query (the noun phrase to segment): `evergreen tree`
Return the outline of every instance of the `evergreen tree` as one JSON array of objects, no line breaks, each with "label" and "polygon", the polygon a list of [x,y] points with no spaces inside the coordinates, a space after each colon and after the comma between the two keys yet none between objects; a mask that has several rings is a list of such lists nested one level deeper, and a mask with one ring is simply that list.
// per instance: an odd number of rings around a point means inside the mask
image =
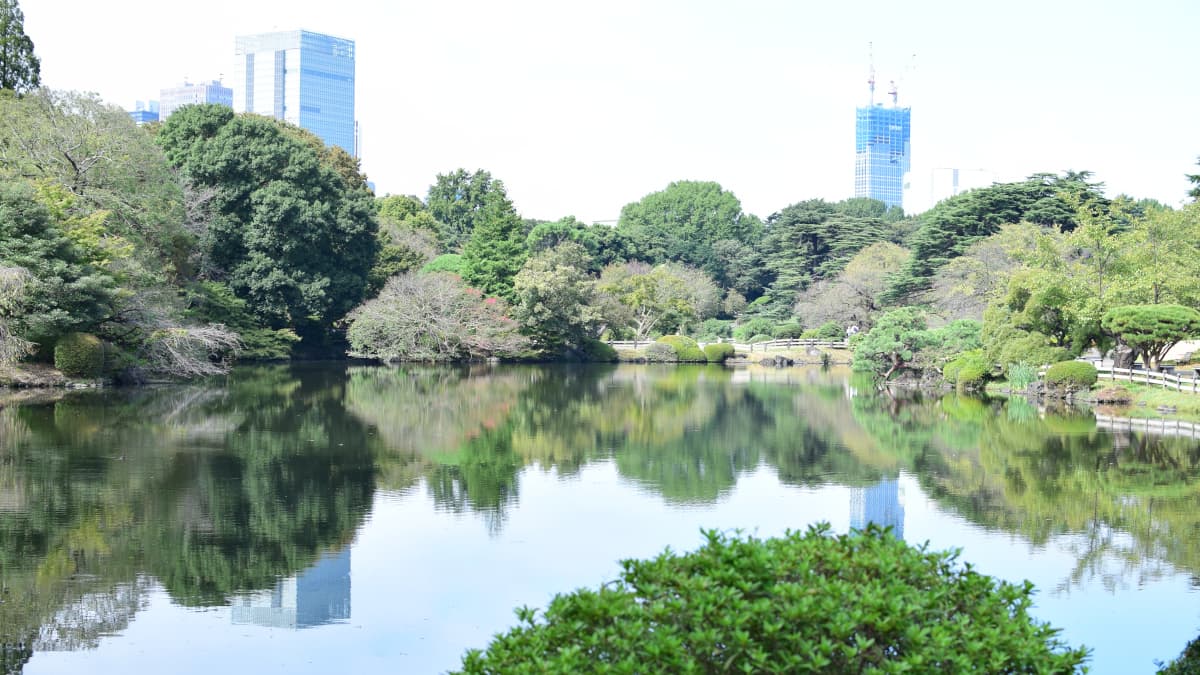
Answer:
[{"label": "evergreen tree", "polygon": [[463,278],[467,283],[488,295],[501,297],[510,302],[514,302],[513,280],[524,264],[527,254],[525,247],[526,234],[523,225],[512,204],[504,194],[503,186],[500,181],[495,181],[496,189],[487,194],[482,208],[475,220],[474,229],[462,253]]},{"label": "evergreen tree", "polygon": [[24,32],[23,24],[24,18],[16,0],[0,0],[0,89],[10,90],[18,93],[37,88],[40,84],[40,61],[34,53],[34,46],[32,41]]}]

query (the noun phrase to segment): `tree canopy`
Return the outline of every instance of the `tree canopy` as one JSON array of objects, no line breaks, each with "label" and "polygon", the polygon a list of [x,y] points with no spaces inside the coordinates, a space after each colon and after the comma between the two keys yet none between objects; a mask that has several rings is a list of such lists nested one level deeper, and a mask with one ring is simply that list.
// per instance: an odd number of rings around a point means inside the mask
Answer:
[{"label": "tree canopy", "polygon": [[0,0],[0,88],[19,93],[35,89],[40,85],[40,59],[35,55],[33,41],[25,34],[23,25],[24,17],[17,0]]},{"label": "tree canopy", "polygon": [[238,116],[219,105],[198,105],[181,108],[165,122],[157,138],[169,158],[194,185],[213,190],[207,211],[209,219],[201,240],[211,278],[225,281],[263,323],[274,329],[294,327],[319,339],[363,298],[379,246],[374,203],[364,181],[348,182],[347,174],[323,159],[316,149],[281,121],[255,116]]}]

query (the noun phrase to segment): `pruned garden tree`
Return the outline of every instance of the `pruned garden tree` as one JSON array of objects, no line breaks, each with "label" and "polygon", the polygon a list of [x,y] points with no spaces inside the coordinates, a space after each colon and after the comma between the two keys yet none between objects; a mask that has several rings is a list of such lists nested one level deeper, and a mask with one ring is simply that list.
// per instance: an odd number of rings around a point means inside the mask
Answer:
[{"label": "pruned garden tree", "polygon": [[0,0],[0,89],[21,93],[37,88],[40,84],[40,61],[35,54],[33,41],[25,34],[23,25],[24,17],[17,0]]},{"label": "pruned garden tree", "polygon": [[597,289],[608,294],[628,310],[626,327],[632,332],[636,341],[646,340],[655,333],[684,332],[687,326],[715,315],[719,308],[722,297],[720,289],[701,271],[674,262],[653,266],[643,263],[612,264],[603,271]]},{"label": "pruned garden tree", "polygon": [[529,339],[520,334],[518,323],[508,316],[506,303],[497,298],[485,296],[477,290],[469,287],[455,274],[436,272],[420,274],[407,272],[390,279],[378,296],[355,309],[349,316],[348,337],[353,355],[389,361],[448,361],[465,359],[512,356],[527,348]]},{"label": "pruned garden tree", "polygon": [[930,337],[923,311],[914,307],[905,307],[884,313],[857,344],[854,354],[855,369],[870,371],[883,381],[890,379],[895,373],[911,366],[919,351],[928,344]]},{"label": "pruned garden tree", "polygon": [[1180,341],[1200,335],[1200,313],[1191,308],[1175,305],[1140,305],[1116,307],[1110,310],[1103,316],[1102,327],[1123,343],[1141,355],[1147,368],[1156,371],[1160,370],[1162,360],[1169,350]]},{"label": "pruned garden tree", "polygon": [[36,345],[17,334],[11,326],[30,276],[23,267],[0,267],[0,365],[11,364],[33,353]]},{"label": "pruned garden tree", "polygon": [[876,242],[859,251],[834,279],[815,283],[800,293],[794,311],[804,326],[814,328],[832,321],[843,327],[856,325],[865,330],[871,325],[872,317],[883,308],[881,298],[893,275],[902,270],[909,257],[909,251],[889,242]]}]

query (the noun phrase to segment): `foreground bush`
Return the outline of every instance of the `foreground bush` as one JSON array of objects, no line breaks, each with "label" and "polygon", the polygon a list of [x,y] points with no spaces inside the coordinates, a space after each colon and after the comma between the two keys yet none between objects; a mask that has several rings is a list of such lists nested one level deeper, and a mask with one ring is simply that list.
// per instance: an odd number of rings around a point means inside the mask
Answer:
[{"label": "foreground bush", "polygon": [[1158,671],[1159,675],[1200,675],[1200,636],[1187,644],[1180,656],[1168,664],[1163,665]]},{"label": "foreground bush", "polygon": [[68,334],[59,339],[54,348],[54,361],[55,367],[66,375],[71,377],[92,378],[99,377],[104,367],[104,346],[100,339],[94,335],[76,332]]},{"label": "foreground bush", "polygon": [[678,362],[706,362],[707,358],[695,340],[685,336],[675,335],[667,335],[659,338],[656,342],[669,345],[675,350]]},{"label": "foreground bush", "polygon": [[596,590],[584,589],[555,597],[541,617],[529,607],[516,610],[522,625],[495,637],[486,651],[472,650],[465,655],[461,673],[638,673],[815,672],[829,673],[890,672],[1073,672],[1087,656],[1086,649],[1072,649],[1057,637],[1058,631],[1030,617],[1032,585],[1001,582],[958,564],[954,553],[915,549],[874,526],[863,532],[831,537],[828,524],[775,539],[759,540],[708,532],[706,545],[694,553],[678,555],[668,551],[652,560],[623,560],[621,578]]},{"label": "foreground bush", "polygon": [[730,344],[726,343],[707,344],[703,349],[708,362],[713,363],[723,363],[734,355],[735,351],[734,347]]},{"label": "foreground bush", "polygon": [[1081,361],[1064,361],[1052,365],[1046,372],[1045,381],[1048,386],[1069,391],[1086,390],[1096,383],[1098,376],[1095,366],[1090,363]]}]

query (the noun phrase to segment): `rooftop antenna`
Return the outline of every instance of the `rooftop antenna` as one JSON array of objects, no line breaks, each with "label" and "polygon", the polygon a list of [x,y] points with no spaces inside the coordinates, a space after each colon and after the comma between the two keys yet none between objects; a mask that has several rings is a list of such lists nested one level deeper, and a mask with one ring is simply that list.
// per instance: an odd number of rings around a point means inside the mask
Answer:
[{"label": "rooftop antenna", "polygon": [[869,105],[873,107],[874,105],[875,77],[875,72],[873,60],[873,42],[869,42],[869,77],[868,81],[870,98],[869,96]]}]

